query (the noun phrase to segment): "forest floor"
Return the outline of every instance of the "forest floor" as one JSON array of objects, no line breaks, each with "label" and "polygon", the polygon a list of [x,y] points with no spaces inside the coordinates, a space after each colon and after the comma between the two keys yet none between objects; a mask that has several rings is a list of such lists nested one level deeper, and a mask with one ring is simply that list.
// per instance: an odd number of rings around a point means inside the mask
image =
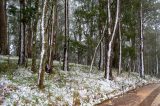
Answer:
[{"label": "forest floor", "polygon": [[[160,79],[146,75],[145,79],[141,79],[138,75],[138,73],[130,73],[130,76],[126,71],[119,76],[116,75],[116,69],[113,70],[114,80],[111,81],[104,79],[104,72],[99,71],[95,66],[92,72],[89,72],[90,67],[88,66],[72,63],[69,64],[70,71],[66,72],[62,71],[61,68],[62,64],[58,61],[54,61],[53,74],[49,75],[50,74],[45,73],[45,89],[42,91],[38,90],[37,83],[38,72],[35,74],[31,71],[30,66],[31,62],[32,61],[28,60],[28,66],[30,67],[24,68],[17,66],[18,57],[10,57],[10,64],[8,64],[7,57],[0,56],[0,104],[4,106],[11,105],[19,105],[19,106],[23,105],[46,106],[80,106],[78,105],[85,106],[92,106],[99,103],[103,102],[103,101],[114,97],[118,95],[121,95],[130,90],[152,83],[158,83]],[[38,65],[38,60],[37,63]]]}]

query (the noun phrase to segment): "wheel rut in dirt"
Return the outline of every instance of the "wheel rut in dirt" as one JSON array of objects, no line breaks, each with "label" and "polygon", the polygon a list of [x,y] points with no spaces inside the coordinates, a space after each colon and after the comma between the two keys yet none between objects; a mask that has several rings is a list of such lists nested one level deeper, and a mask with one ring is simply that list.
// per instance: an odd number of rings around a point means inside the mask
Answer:
[{"label": "wheel rut in dirt", "polygon": [[141,106],[151,106],[151,105],[157,96],[159,93],[160,95],[160,86],[156,89],[148,96],[138,105]]}]

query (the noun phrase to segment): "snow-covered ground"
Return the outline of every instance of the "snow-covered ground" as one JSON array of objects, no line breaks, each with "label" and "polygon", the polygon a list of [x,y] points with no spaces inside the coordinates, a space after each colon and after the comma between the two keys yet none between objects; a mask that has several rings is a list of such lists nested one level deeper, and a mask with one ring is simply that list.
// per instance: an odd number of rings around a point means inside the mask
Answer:
[{"label": "snow-covered ground", "polygon": [[142,86],[142,85],[159,81],[158,79],[148,76],[147,75],[145,80],[140,78],[137,73],[132,73],[128,77],[128,73],[124,73],[121,75],[117,77],[116,74],[115,69],[113,75],[115,76],[113,81],[110,81],[103,78],[104,73],[99,71],[95,68],[93,70],[90,74],[88,66],[79,65],[75,64],[70,64],[70,70],[69,72],[65,72],[61,70],[60,71],[59,62],[55,62],[54,65],[55,65],[54,72],[52,75],[45,74],[45,89],[42,91],[39,90],[36,84],[37,84],[37,74],[33,74],[30,69],[30,68],[25,69],[23,68],[19,68],[11,75],[5,75],[1,76],[0,81],[0,97],[3,101],[3,106],[8,106],[12,105],[21,106],[23,105],[28,106],[34,105],[32,106],[49,106],[47,105],[54,106],[79,106],[77,105],[86,106],[91,106],[93,105],[101,102],[112,97],[123,93],[138,86]]}]

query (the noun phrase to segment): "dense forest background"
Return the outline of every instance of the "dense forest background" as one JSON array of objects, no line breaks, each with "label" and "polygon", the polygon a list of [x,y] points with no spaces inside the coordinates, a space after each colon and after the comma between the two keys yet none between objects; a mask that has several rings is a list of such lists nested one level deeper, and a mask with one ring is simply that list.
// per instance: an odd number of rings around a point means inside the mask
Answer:
[{"label": "dense forest background", "polygon": [[[62,68],[65,72],[70,70],[68,63],[74,63],[86,65],[91,65],[90,71],[92,71],[93,66],[97,67],[101,71],[105,71],[104,77],[111,80],[113,79],[112,70],[114,68],[118,69],[116,74],[120,74],[125,71],[129,72],[138,72],[140,76],[144,78],[145,73],[153,76],[160,77],[160,42],[159,44],[160,36],[160,0],[33,0],[0,0],[0,54],[4,55],[8,55],[8,64],[10,61],[10,56],[19,56],[17,63],[19,66],[28,67],[28,59],[32,59],[31,70],[36,73],[39,73],[38,83],[40,88],[43,88],[43,83],[45,68],[50,69],[54,68],[53,63],[53,59],[63,63]],[[40,61],[36,62],[36,59],[40,59]]]}]

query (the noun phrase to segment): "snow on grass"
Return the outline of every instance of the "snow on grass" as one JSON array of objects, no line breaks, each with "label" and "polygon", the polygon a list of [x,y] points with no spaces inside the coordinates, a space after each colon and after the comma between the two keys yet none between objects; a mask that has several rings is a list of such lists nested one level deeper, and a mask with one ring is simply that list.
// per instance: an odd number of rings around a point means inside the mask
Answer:
[{"label": "snow on grass", "polygon": [[104,73],[99,71],[94,67],[93,73],[89,73],[89,67],[72,63],[70,65],[70,70],[69,72],[65,72],[61,70],[60,69],[59,62],[54,62],[54,73],[51,75],[46,74],[45,77],[45,89],[41,92],[37,87],[37,79],[38,75],[37,74],[33,74],[29,68],[28,69],[20,68],[13,72],[13,75],[9,76],[3,75],[0,79],[0,85],[3,85],[6,90],[7,91],[3,90],[3,96],[5,97],[4,101],[2,105],[6,106],[7,105],[17,105],[19,106],[24,105],[45,106],[51,105],[56,106],[54,105],[63,106],[61,105],[69,106],[73,106],[71,105],[78,106],[78,105],[85,106],[91,106],[98,103],[115,96],[123,93],[138,86],[140,86],[144,84],[151,83],[159,81],[158,79],[148,76],[147,75],[145,80],[140,78],[137,73],[132,73],[128,77],[128,73],[124,73],[120,76],[117,77],[115,71],[113,74],[115,77],[113,81],[110,81],[103,78]]},{"label": "snow on grass", "polygon": [[[0,55],[0,60],[8,60],[8,55]],[[10,56],[9,59],[14,60],[18,60],[18,57],[16,56]]]}]

